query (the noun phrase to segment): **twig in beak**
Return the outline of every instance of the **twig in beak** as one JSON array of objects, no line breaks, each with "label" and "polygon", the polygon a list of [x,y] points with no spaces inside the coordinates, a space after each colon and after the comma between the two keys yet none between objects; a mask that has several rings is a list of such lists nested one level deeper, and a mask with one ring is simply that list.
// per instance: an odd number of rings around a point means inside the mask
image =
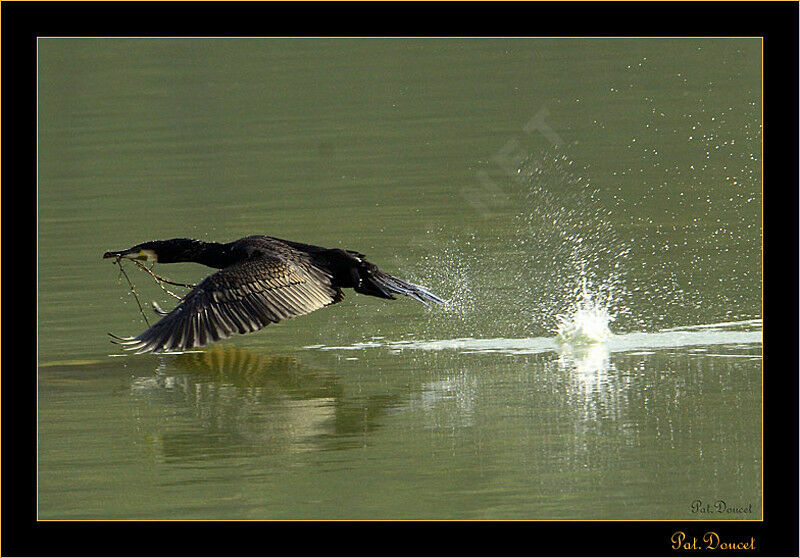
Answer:
[{"label": "twig in beak", "polygon": [[114,262],[119,268],[120,272],[126,279],[129,284],[131,293],[133,294],[140,312],[144,319],[148,327],[150,327],[149,321],[146,316],[144,312],[135,289],[134,285],[125,271],[121,263],[122,258],[121,256],[117,256]]}]

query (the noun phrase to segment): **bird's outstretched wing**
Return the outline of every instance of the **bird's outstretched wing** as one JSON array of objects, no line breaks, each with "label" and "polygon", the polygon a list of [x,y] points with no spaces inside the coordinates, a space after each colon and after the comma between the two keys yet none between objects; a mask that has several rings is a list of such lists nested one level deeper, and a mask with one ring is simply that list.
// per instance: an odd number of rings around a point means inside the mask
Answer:
[{"label": "bird's outstretched wing", "polygon": [[128,350],[138,353],[184,350],[227,338],[236,333],[244,334],[258,330],[269,324],[308,313],[339,301],[344,297],[341,290],[331,285],[331,275],[310,264],[289,262],[275,256],[263,256],[228,267],[208,277],[186,295],[181,303],[157,323],[136,337],[123,338],[113,337]]}]

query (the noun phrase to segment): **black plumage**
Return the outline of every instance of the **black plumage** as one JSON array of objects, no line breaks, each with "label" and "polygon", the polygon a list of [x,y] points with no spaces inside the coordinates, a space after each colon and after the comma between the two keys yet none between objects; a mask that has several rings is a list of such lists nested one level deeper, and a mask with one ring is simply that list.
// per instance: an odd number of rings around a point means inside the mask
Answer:
[{"label": "black plumage", "polygon": [[126,258],[146,260],[162,263],[195,262],[220,270],[205,279],[188,293],[177,306],[157,323],[138,336],[126,338],[112,337],[127,349],[139,353],[184,350],[218,341],[237,333],[242,334],[256,331],[271,323],[302,315],[338,302],[344,298],[342,288],[351,288],[360,293],[393,300],[395,294],[407,295],[427,305],[430,301],[440,305],[443,300],[424,288],[391,276],[364,259],[364,255],[354,251],[326,248],[258,235],[223,244],[187,239],[177,239],[145,242],[126,250],[106,252],[104,258]]}]

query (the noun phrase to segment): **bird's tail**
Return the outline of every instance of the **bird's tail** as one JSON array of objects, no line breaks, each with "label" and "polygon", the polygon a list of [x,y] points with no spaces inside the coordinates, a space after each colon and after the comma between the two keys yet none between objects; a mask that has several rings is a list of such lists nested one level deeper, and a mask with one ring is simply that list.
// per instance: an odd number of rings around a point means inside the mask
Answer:
[{"label": "bird's tail", "polygon": [[394,299],[394,294],[400,294],[408,296],[428,306],[432,303],[439,304],[445,304],[444,300],[434,294],[424,287],[416,285],[392,276],[382,271],[372,264],[365,262],[366,266],[359,270],[360,282],[353,290],[360,293],[383,298]]}]

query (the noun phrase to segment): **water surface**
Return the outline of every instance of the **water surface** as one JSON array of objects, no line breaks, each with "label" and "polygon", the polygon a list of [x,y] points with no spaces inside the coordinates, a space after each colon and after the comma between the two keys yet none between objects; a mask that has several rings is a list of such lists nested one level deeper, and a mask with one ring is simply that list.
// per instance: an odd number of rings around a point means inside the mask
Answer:
[{"label": "water surface", "polygon": [[[38,511],[40,519],[699,519],[691,507],[696,500],[752,505],[752,514],[723,513],[716,519],[761,519],[761,44],[759,40],[192,40],[41,39],[39,45],[38,323]],[[257,233],[363,252],[386,271],[423,284],[447,300],[448,306],[429,309],[411,300],[385,301],[349,293],[342,304],[195,352],[170,355],[122,355],[105,334],[133,335],[147,327],[125,280],[101,253],[151,239],[186,236],[222,242]],[[606,315],[612,336],[602,343],[573,345],[556,339],[560,325],[576,316],[587,296]],[[126,267],[143,302],[171,308],[175,302],[132,266]],[[211,270],[187,263],[156,268],[176,281],[196,282]]]}]

